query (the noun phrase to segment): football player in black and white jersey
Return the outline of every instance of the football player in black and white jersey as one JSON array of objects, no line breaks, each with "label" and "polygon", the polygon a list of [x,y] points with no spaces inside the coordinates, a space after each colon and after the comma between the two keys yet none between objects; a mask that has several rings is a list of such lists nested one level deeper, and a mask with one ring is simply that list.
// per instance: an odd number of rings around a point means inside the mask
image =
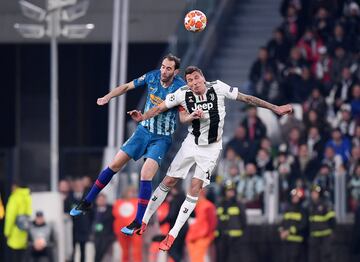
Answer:
[{"label": "football player in black and white jersey", "polygon": [[255,97],[240,93],[237,88],[232,87],[219,80],[207,83],[201,70],[194,66],[190,66],[185,70],[186,86],[167,96],[164,102],[148,111],[143,114],[139,111],[135,110],[128,112],[135,121],[142,121],[153,117],[171,108],[179,106],[183,111],[180,115],[180,121],[183,123],[189,123],[189,132],[182,145],[172,162],[165,177],[156,190],[155,190],[144,215],[141,230],[137,233],[142,234],[145,230],[150,218],[164,200],[170,189],[177,183],[179,179],[184,179],[187,175],[191,167],[196,164],[194,175],[192,179],[190,188],[185,201],[182,206],[174,226],[166,237],[161,243],[159,248],[164,251],[169,250],[180,230],[194,209],[197,202],[199,193],[202,188],[210,183],[210,177],[222,149],[222,137],[225,114],[225,98],[236,100],[268,109],[279,115],[284,115],[292,111],[291,105],[277,106]]}]

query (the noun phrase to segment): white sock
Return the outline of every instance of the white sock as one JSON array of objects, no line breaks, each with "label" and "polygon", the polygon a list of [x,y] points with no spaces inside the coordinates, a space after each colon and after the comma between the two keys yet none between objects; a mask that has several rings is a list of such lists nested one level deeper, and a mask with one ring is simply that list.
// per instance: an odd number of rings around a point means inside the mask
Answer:
[{"label": "white sock", "polygon": [[173,227],[170,231],[169,234],[173,236],[175,238],[177,237],[179,232],[188,219],[190,215],[193,211],[195,209],[198,198],[199,197],[192,197],[194,196],[187,195],[186,198],[181,207],[174,226]]},{"label": "white sock", "polygon": [[156,211],[165,199],[167,195],[170,190],[171,189],[162,183],[159,184],[159,185],[153,193],[147,207],[144,215],[142,221],[143,222],[147,224],[152,216]]}]

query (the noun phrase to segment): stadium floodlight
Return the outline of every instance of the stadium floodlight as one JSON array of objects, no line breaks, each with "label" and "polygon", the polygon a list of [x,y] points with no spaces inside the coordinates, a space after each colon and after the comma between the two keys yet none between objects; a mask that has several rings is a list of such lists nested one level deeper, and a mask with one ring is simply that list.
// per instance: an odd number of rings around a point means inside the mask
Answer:
[{"label": "stadium floodlight", "polygon": [[61,20],[66,21],[70,22],[75,20],[85,15],[88,9],[89,5],[89,0],[84,0],[80,2],[79,2],[74,5],[68,7],[62,10]]},{"label": "stadium floodlight", "polygon": [[45,29],[44,25],[30,24],[18,24],[18,23],[14,25],[14,28],[25,38],[34,38],[38,39],[43,37],[45,34]]},{"label": "stadium floodlight", "polygon": [[29,18],[40,22],[44,20],[46,15],[46,11],[43,9],[29,2],[22,0],[19,1],[19,2],[23,15]]},{"label": "stadium floodlight", "polygon": [[62,8],[66,6],[72,5],[76,4],[77,0],[48,0],[47,3],[47,8],[48,10],[52,10]]},{"label": "stadium floodlight", "polygon": [[85,38],[90,32],[90,31],[94,29],[94,24],[76,24],[74,25],[64,25],[62,29],[62,35],[70,39],[78,39]]}]

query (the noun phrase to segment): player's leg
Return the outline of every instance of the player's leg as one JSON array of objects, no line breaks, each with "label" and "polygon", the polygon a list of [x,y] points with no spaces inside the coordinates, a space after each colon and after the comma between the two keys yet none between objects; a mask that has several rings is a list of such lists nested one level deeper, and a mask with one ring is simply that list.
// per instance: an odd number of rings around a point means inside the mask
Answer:
[{"label": "player's leg", "polygon": [[151,181],[153,177],[157,172],[160,165],[155,161],[153,159],[147,158],[143,166],[142,165],[140,184],[139,188],[138,203],[136,216],[133,222],[127,226],[122,228],[121,232],[127,235],[131,235],[141,227],[141,222],[147,206],[151,196],[152,190]]},{"label": "player's leg", "polygon": [[[159,185],[155,190],[147,207],[144,215],[142,221],[143,225],[146,226],[152,216],[164,201],[168,193],[177,183],[180,179],[181,178],[177,178],[169,177],[167,174]],[[145,231],[145,228],[142,228],[141,232],[138,233],[141,234]]]},{"label": "player's leg", "polygon": [[193,148],[195,154],[195,158],[196,166],[194,175],[191,182],[191,185],[186,198],[183,203],[174,226],[166,237],[161,243],[159,248],[164,251],[169,250],[173,242],[177,236],[180,230],[183,226],[195,208],[197,203],[199,194],[202,188],[210,183],[211,174],[216,165],[217,160],[221,150],[221,144],[212,144],[205,147],[201,147],[195,146]]},{"label": "player's leg", "polygon": [[144,154],[144,158],[147,158],[142,168],[140,181],[138,201],[138,206],[135,220],[129,225],[121,229],[121,232],[128,235],[132,235],[134,232],[139,230],[141,226],[141,222],[152,193],[151,181],[157,172],[171,144],[172,140],[170,136],[165,136],[148,133],[151,138]]},{"label": "player's leg", "polygon": [[146,230],[146,226],[148,223],[151,217],[165,199],[168,193],[172,187],[176,184],[179,179],[185,178],[188,173],[190,169],[195,163],[194,151],[189,148],[189,140],[187,137],[182,144],[180,149],[173,160],[169,168],[165,177],[156,189],[153,194],[150,201],[145,213],[143,217],[141,229],[136,233],[141,234]]},{"label": "player's leg", "polygon": [[149,137],[146,132],[142,126],[138,126],[138,127],[132,136],[126,141],[107,168],[102,171],[93,185],[91,189],[85,198],[74,208],[70,211],[70,215],[75,216],[86,213],[91,207],[91,204],[95,199],[98,194],[110,181],[115,173],[116,173],[132,158],[137,161],[145,152],[147,145],[149,141]]},{"label": "player's leg", "polygon": [[159,249],[166,251],[170,249],[173,243],[179,232],[188,219],[190,215],[195,209],[199,194],[202,189],[203,185],[203,181],[197,178],[192,178],[190,188],[188,193],[181,207],[174,226],[172,228],[164,240],[160,244]]},{"label": "player's leg", "polygon": [[93,185],[91,189],[82,201],[74,208],[70,211],[70,215],[75,216],[85,213],[91,209],[91,204],[100,192],[110,181],[115,173],[116,173],[131,159],[124,151],[120,150],[109,165],[109,166],[102,171],[101,172]]}]

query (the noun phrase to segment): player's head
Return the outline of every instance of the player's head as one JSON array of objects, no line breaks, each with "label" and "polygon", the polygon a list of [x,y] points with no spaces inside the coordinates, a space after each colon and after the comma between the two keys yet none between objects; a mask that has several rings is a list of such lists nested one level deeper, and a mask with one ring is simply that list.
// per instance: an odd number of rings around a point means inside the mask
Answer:
[{"label": "player's head", "polygon": [[187,84],[195,94],[202,94],[204,93],[206,88],[205,83],[206,81],[202,72],[198,67],[194,66],[188,66],[185,70],[185,77]]},{"label": "player's head", "polygon": [[163,58],[160,70],[161,72],[161,81],[164,83],[168,83],[172,82],[174,77],[179,71],[180,63],[180,59],[177,57],[171,54],[168,54]]}]

